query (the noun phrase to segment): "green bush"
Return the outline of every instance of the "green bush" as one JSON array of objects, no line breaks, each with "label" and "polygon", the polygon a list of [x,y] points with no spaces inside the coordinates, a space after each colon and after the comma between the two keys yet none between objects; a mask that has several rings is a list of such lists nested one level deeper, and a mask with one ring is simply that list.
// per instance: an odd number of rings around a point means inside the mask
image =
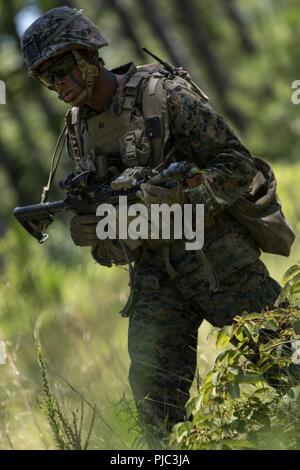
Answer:
[{"label": "green bush", "polygon": [[258,313],[251,313],[236,317],[233,325],[222,329],[218,332],[216,342],[219,347],[227,347],[216,359],[213,367],[202,381],[197,395],[188,402],[187,410],[191,420],[175,425],[169,443],[181,449],[300,449],[299,433],[300,429],[300,350],[300,311],[298,307],[298,296],[300,292],[300,264],[291,267],[283,277],[284,286],[275,308]]}]

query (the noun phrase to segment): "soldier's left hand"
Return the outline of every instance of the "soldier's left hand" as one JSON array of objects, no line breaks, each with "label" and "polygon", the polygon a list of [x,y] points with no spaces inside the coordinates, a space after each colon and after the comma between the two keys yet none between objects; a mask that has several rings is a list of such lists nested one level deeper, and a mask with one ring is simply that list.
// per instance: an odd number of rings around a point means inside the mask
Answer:
[{"label": "soldier's left hand", "polygon": [[141,190],[137,192],[137,196],[143,201],[145,205],[149,207],[152,204],[160,204],[165,203],[170,206],[173,204],[178,203],[182,205],[189,202],[188,197],[184,191],[182,185],[178,184],[171,188],[166,188],[161,186],[155,185],[148,183],[143,183],[140,187]]}]

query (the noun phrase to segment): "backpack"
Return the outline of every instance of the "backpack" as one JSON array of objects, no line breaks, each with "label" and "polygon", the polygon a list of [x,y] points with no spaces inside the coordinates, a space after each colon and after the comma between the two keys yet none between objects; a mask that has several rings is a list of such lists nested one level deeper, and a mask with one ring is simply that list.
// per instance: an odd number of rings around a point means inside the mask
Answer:
[{"label": "backpack", "polygon": [[249,189],[249,193],[245,196],[239,198],[231,207],[226,209],[234,218],[244,226],[252,238],[263,252],[285,256],[289,256],[292,245],[295,239],[295,234],[285,218],[279,198],[276,191],[277,183],[275,175],[270,165],[265,161],[257,157],[253,157],[257,171]]},{"label": "backpack", "polygon": [[[264,160],[257,157],[253,157],[257,171],[255,176],[249,187],[249,191],[246,196],[240,197],[231,207],[226,209],[247,231],[258,247],[264,252],[286,256],[290,255],[291,247],[295,239],[295,234],[286,219],[283,212],[280,200],[276,191],[277,185],[277,181],[274,173],[270,165]],[[147,100],[147,93],[143,103],[146,117],[152,114],[153,104],[163,99],[162,87],[158,93],[155,91],[156,83],[160,80],[159,73],[156,78],[150,77],[148,90],[151,86],[152,80],[156,80],[152,89],[152,93],[148,91],[148,103]],[[205,101],[209,99],[198,86],[193,82],[185,71],[173,68],[174,77],[177,82],[199,94]],[[157,118],[161,118],[158,111]],[[162,143],[158,141],[158,147]],[[164,118],[165,124],[168,120]]]}]

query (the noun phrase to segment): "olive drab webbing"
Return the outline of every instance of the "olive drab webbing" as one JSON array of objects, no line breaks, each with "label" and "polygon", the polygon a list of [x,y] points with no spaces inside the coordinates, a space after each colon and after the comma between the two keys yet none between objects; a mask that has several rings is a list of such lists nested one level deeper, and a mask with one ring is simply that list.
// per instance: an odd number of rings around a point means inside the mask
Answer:
[{"label": "olive drab webbing", "polygon": [[[90,167],[92,161],[97,169],[97,163],[104,155],[119,154],[125,167],[145,166],[150,164],[153,168],[164,160],[166,145],[169,138],[169,125],[167,109],[167,99],[166,92],[163,82],[170,75],[158,63],[137,67],[136,71],[125,84],[123,90],[123,98],[120,111],[114,113],[109,110],[85,120],[81,119],[79,110],[75,107],[68,113],[67,122],[70,136],[76,136],[78,141],[71,153],[76,156],[78,152],[77,147],[82,149],[81,158],[84,165]],[[184,79],[176,77],[176,80],[188,87]]]},{"label": "olive drab webbing", "polygon": [[60,160],[67,138],[67,125],[65,124],[57,140],[52,156],[47,184],[43,188],[41,196],[41,203],[48,202],[48,197],[54,177],[56,173]]},{"label": "olive drab webbing", "polygon": [[[174,77],[159,64],[149,64],[138,67],[135,72],[124,85],[124,95],[121,109],[118,114],[107,111],[90,118],[86,122],[80,119],[80,110],[72,107],[67,116],[67,123],[70,137],[69,142],[71,149],[71,154],[75,165],[79,170],[96,168],[97,173],[101,180],[105,180],[111,172],[109,167],[102,162],[108,162],[106,157],[112,154],[119,154],[125,167],[148,166],[154,168],[167,162],[165,152],[169,136],[169,125],[167,109],[167,96],[163,81],[167,79],[178,80],[178,84],[189,89],[194,87],[182,77]],[[216,292],[219,288],[219,283],[212,267],[201,250],[199,254],[201,260],[205,266],[207,271],[211,290]],[[170,262],[169,249],[169,244],[162,244],[160,247],[166,270],[170,278],[175,278],[177,274]],[[79,161],[78,157],[80,148],[84,149]],[[204,93],[200,93],[203,99],[208,99]],[[167,155],[173,155],[172,150]],[[142,112],[138,112],[141,107]]]},{"label": "olive drab webbing", "polygon": [[[110,176],[117,176],[121,172],[114,174],[115,167],[109,166],[110,155],[119,155],[123,167],[148,166],[152,166],[163,160],[163,149],[168,136],[168,127],[166,113],[166,103],[165,90],[157,86],[159,77],[155,77],[155,86],[151,79],[152,71],[158,69],[157,64],[138,68],[125,84],[121,108],[119,113],[113,113],[109,110],[90,118],[86,121],[80,117],[80,108],[74,107],[68,112],[66,117],[68,132],[68,145],[70,154],[74,162],[75,170],[79,172],[89,169],[95,171],[100,182],[104,181]],[[119,264],[127,258],[128,262],[135,260],[137,250],[141,244],[133,247],[129,240],[129,244],[121,246],[122,251],[119,257]],[[149,99],[146,110],[142,102],[143,88],[150,77],[148,87]],[[91,251],[95,259],[101,262],[101,253],[97,254],[97,247]],[[168,267],[166,252],[169,248],[164,248],[163,254]],[[143,112],[137,110],[138,102],[143,108]],[[168,271],[173,275],[177,275],[170,267]]]},{"label": "olive drab webbing", "polygon": [[[105,112],[90,118],[87,123],[81,121],[78,108],[73,108],[70,112],[72,119],[68,116],[69,142],[71,149],[71,154],[76,168],[80,171],[84,169],[93,169],[104,179],[113,174],[105,158],[112,154],[119,154],[125,167],[148,166],[154,168],[159,164],[164,161],[166,145],[169,137],[169,128],[164,80],[172,80],[182,88],[190,89],[194,87],[182,76],[174,76],[170,78],[170,74],[159,64],[151,64],[138,67],[135,72],[124,85],[122,106],[119,113]],[[269,189],[268,201],[264,198],[264,207],[261,200],[255,204],[241,198],[232,209],[227,209],[247,230],[257,245],[264,251],[279,254],[288,255],[294,239],[294,234],[283,215],[281,206],[272,183]],[[218,280],[203,252],[199,251],[199,255],[209,274],[211,291],[217,291],[219,287]],[[164,248],[162,254],[168,272],[171,278],[176,275],[169,263],[168,249]],[[249,204],[252,204],[251,215],[247,214]],[[208,98],[201,93],[201,98]]]},{"label": "olive drab webbing", "polygon": [[77,124],[77,116],[79,108],[74,107],[66,113],[66,124],[68,132],[68,137],[67,144],[69,153],[73,161],[76,173],[80,173],[83,169],[81,163],[83,155],[82,145]]},{"label": "olive drab webbing", "polygon": [[80,55],[80,53],[75,50],[72,51],[78,67],[81,73],[81,77],[85,82],[85,88],[79,96],[71,102],[72,106],[78,106],[79,104],[87,102],[92,96],[93,88],[97,78],[101,72],[102,68],[102,64],[91,64]]}]

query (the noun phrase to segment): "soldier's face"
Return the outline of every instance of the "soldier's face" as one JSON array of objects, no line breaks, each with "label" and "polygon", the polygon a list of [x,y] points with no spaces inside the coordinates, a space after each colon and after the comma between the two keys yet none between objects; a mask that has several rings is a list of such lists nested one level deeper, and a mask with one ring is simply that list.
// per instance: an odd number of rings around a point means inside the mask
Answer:
[{"label": "soldier's face", "polygon": [[85,90],[85,81],[82,80],[81,73],[72,54],[70,53],[66,53],[53,59],[43,62],[38,69],[38,78],[44,85],[49,86],[58,93],[59,98],[68,103],[73,101]]}]

